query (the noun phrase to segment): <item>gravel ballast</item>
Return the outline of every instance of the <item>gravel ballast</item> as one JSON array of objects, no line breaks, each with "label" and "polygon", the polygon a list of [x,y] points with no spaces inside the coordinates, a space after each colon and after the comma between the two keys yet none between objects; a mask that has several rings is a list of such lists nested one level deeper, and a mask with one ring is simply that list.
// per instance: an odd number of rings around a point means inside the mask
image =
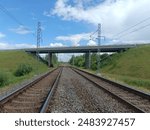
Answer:
[{"label": "gravel ballast", "polygon": [[129,108],[122,103],[118,100],[102,90],[103,89],[100,89],[89,81],[78,74],[69,68],[68,67],[64,67],[62,74],[60,78],[58,86],[52,100],[49,105],[48,111],[46,112],[59,113],[83,113],[81,112],[88,113],[96,113],[96,112],[100,113],[123,112],[121,113],[128,112],[135,112]]}]

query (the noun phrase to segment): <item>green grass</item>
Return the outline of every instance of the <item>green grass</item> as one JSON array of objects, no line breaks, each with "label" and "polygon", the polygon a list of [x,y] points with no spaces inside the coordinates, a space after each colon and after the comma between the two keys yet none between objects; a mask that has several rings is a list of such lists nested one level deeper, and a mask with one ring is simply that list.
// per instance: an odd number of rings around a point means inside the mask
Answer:
[{"label": "green grass", "polygon": [[[0,51],[0,72],[6,73],[4,74],[7,75],[8,79],[8,85],[16,84],[17,83],[23,81],[23,80],[32,78],[33,76],[48,71],[48,67],[44,64],[41,62],[37,61],[36,57],[33,57],[32,55],[25,53],[27,52],[21,51]],[[31,66],[32,67],[32,71],[28,74],[23,76],[18,77],[14,75],[14,74],[17,69],[21,64],[27,64]],[[3,87],[5,87],[4,84]]]},{"label": "green grass", "polygon": [[[115,54],[111,57],[106,65],[101,69],[102,73],[104,73],[107,77],[107,75],[113,79],[117,79],[126,83],[130,85],[136,86],[139,87],[146,89],[150,91],[150,45],[145,45],[147,46],[142,46],[135,48],[130,49],[125,52],[119,53],[120,54]],[[106,60],[105,62],[107,62]]]},{"label": "green grass", "polygon": [[116,75],[114,74],[103,73],[103,76],[107,78],[123,84],[125,84],[133,87],[144,91],[150,92],[150,80],[138,78],[127,76]]},{"label": "green grass", "polygon": [[1,71],[0,74],[0,87],[4,86],[8,84],[8,78],[7,74]]}]

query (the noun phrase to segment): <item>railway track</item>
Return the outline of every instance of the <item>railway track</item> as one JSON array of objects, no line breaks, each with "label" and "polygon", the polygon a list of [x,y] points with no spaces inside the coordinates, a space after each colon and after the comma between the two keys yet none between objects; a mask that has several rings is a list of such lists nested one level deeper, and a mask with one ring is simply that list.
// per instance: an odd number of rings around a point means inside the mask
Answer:
[{"label": "railway track", "polygon": [[54,70],[46,74],[34,81],[30,83],[22,88],[15,91],[11,93],[7,96],[0,100],[0,112],[17,113],[28,113],[35,112],[33,113],[42,112],[40,113],[46,112],[49,102],[57,85],[58,82],[63,68],[61,67],[59,68]]},{"label": "railway track", "polygon": [[126,86],[120,84],[109,80],[96,75],[90,73],[82,70],[81,69],[73,68],[71,66],[71,69],[75,71],[77,73],[93,83],[94,84],[99,88],[102,89],[116,98],[126,105],[128,106],[136,112],[141,113],[145,113],[145,112],[149,113],[150,111],[150,94],[145,93]]},{"label": "railway track", "polygon": [[52,112],[139,112],[150,112],[150,95],[130,88],[114,82],[76,68],[69,67],[60,67],[44,75],[36,80],[21,88],[17,90],[0,100],[0,112],[18,113],[36,113],[41,112],[39,113]]}]

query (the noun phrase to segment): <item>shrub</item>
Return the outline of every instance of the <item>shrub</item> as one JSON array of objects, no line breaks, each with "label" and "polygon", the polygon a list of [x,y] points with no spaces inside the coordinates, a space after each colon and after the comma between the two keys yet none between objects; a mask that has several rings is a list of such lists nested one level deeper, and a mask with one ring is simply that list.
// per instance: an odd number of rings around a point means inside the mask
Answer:
[{"label": "shrub", "polygon": [[0,87],[1,87],[8,84],[8,77],[5,73],[1,72],[0,73]]},{"label": "shrub", "polygon": [[32,68],[29,64],[20,64],[14,74],[16,74],[14,75],[18,77],[23,76],[30,73],[33,69]]}]

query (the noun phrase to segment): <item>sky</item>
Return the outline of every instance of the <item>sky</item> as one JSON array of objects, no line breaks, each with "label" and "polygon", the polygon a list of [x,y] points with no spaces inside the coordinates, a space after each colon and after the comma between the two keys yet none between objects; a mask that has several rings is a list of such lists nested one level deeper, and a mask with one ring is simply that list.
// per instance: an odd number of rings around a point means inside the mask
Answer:
[{"label": "sky", "polygon": [[29,48],[36,47],[37,23],[41,21],[42,36],[42,40],[40,44],[41,47],[51,47],[74,46],[88,46],[97,45],[97,35],[98,24],[101,23],[101,36],[106,36],[101,38],[101,45],[120,44],[150,43],[150,14],[149,16],[150,8],[150,0],[0,0],[0,49],[8,49]]}]

